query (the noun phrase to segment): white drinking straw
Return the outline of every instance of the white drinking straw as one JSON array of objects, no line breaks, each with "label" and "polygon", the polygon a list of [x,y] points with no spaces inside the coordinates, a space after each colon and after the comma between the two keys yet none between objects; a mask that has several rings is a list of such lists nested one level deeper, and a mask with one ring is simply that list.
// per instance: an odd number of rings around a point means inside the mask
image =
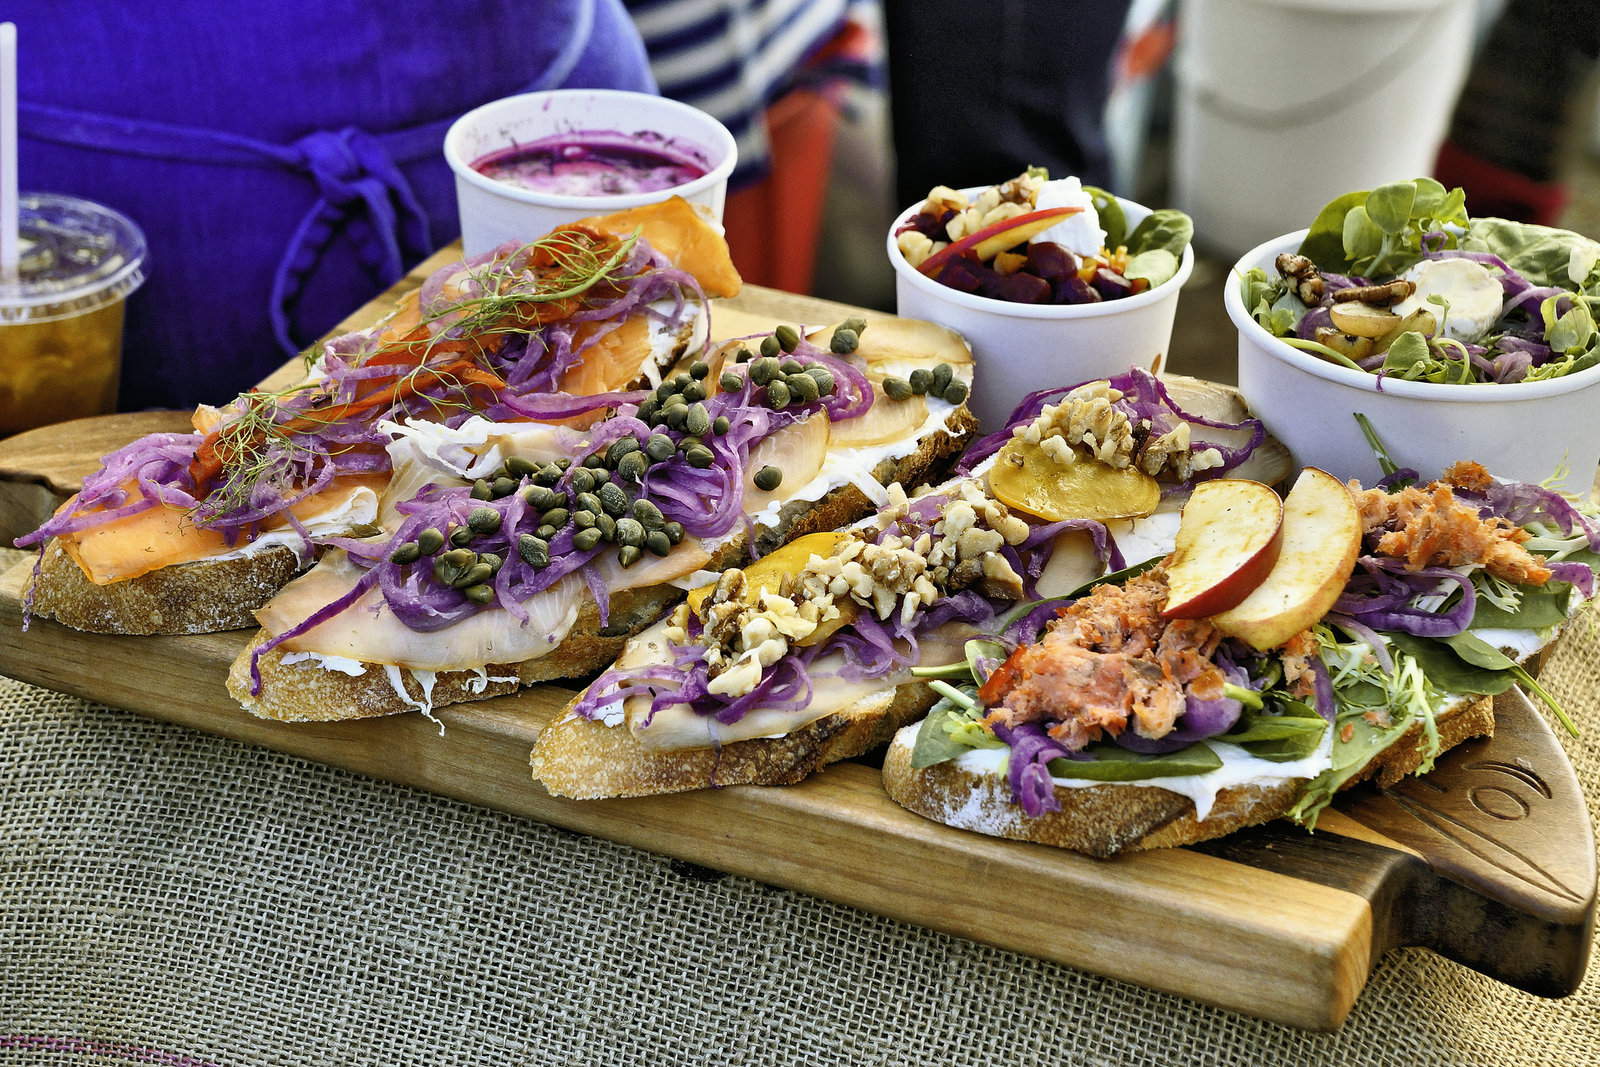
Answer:
[{"label": "white drinking straw", "polygon": [[16,274],[19,260],[19,239],[17,141],[18,131],[16,28],[12,22],[0,23],[0,274]]}]

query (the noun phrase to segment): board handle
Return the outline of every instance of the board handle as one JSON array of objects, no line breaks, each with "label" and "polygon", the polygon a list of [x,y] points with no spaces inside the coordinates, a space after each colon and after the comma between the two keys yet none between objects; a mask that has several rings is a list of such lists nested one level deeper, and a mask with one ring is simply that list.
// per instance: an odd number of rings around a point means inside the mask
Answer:
[{"label": "board handle", "polygon": [[1495,736],[1466,741],[1445,754],[1429,774],[1408,777],[1389,789],[1359,786],[1336,799],[1335,809],[1370,832],[1360,838],[1320,830],[1313,834],[1285,824],[1260,827],[1192,848],[1234,861],[1359,894],[1370,902],[1373,913],[1373,965],[1391,948],[1418,945],[1527,992],[1555,998],[1573,993],[1583,981],[1591,948],[1596,912],[1596,866],[1593,828],[1576,774],[1554,733],[1518,687],[1495,698]]}]

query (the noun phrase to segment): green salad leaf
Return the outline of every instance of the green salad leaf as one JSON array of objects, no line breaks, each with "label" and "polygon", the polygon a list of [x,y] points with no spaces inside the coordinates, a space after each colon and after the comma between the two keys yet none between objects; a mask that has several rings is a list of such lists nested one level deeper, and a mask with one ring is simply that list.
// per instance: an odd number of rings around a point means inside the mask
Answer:
[{"label": "green salad leaf", "polygon": [[[1327,204],[1313,222],[1298,250],[1324,271],[1367,277],[1382,277],[1400,273],[1422,258],[1422,236],[1448,227],[1465,228],[1469,222],[1463,189],[1447,190],[1433,178],[1419,178],[1346,194]],[[1447,244],[1454,247],[1454,237]]]}]

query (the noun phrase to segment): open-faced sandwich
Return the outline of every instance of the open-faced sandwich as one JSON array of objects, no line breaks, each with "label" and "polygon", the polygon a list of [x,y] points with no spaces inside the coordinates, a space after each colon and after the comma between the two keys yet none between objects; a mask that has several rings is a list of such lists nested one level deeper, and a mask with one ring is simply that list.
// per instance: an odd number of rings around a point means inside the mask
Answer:
[{"label": "open-faced sandwich", "polygon": [[[981,466],[966,476],[910,499],[902,491],[875,517],[848,530],[815,534],[697,590],[673,614],[628,643],[620,658],[541,733],[531,757],[533,775],[553,794],[583,799],[656,794],[731,784],[792,783],[830,762],[864,752],[923,714],[938,695],[912,672],[919,663],[948,663],[972,637],[1005,630],[1004,618],[1016,604],[1072,591],[1089,578],[1147,556],[1149,540],[1176,525],[1176,501],[1197,480],[1252,468],[1274,480],[1287,466],[1240,407],[1219,417],[1191,412],[1158,379],[1137,370],[1115,380],[1037,395],[1025,403],[1016,437],[1003,433],[975,445]],[[1196,391],[1196,399],[1211,408],[1215,396]]]},{"label": "open-faced sandwich", "polygon": [[1522,664],[1547,647],[1593,592],[1600,530],[1565,498],[1535,486],[1497,483],[1476,463],[1460,463],[1434,483],[1413,485],[1414,471],[1368,490],[1307,468],[1283,502],[1267,487],[1244,480],[1202,485],[1188,501],[1171,550],[1062,601],[1044,603],[952,671],[962,679],[920,725],[898,733],[884,762],[884,784],[895,801],[936,821],[996,836],[1041,842],[1099,856],[1199,841],[1282,816],[1310,825],[1338,791],[1370,777],[1385,785],[1426,769],[1451,745],[1494,731],[1492,697],[1518,681],[1535,686]]},{"label": "open-faced sandwich", "polygon": [[603,403],[609,416],[583,427],[469,421],[446,432],[425,425],[397,432],[383,536],[336,539],[333,551],[259,610],[262,630],[230,671],[229,689],[251,713],[283,720],[347,719],[420,709],[512,691],[520,684],[591,674],[613,661],[626,641],[713,573],[806,533],[836,528],[888,503],[887,483],[923,481],[961,450],[975,423],[964,405],[972,375],[969,349],[957,334],[932,324],[895,319],[871,327],[856,319],[808,338],[789,325],[760,340],[732,341],[667,378],[657,388],[561,402],[561,413],[583,415]]},{"label": "open-faced sandwich", "polygon": [[31,611],[79,629],[126,634],[197,633],[252,625],[254,609],[310,562],[324,539],[372,529],[391,472],[390,427],[425,424],[450,430],[473,418],[526,422],[572,418],[550,395],[591,397],[636,384],[657,386],[664,370],[707,339],[707,297],[734,295],[740,285],[722,237],[681,200],[565,226],[527,245],[512,244],[436,272],[381,325],[327,342],[303,382],[281,393],[248,392],[223,408],[196,411],[193,434],[154,434],[114,452],[49,522],[16,544],[41,546],[41,562],[28,593]]}]

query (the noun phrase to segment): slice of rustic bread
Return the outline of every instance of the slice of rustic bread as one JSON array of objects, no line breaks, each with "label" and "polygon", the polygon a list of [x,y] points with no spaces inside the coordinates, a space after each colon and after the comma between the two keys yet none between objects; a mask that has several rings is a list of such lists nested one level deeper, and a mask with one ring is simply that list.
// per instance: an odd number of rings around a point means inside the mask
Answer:
[{"label": "slice of rustic bread", "polygon": [[[969,772],[952,761],[917,770],[910,765],[917,727],[907,727],[894,736],[883,764],[885,790],[897,803],[935,821],[1000,837],[1052,845],[1103,858],[1146,849],[1182,845],[1220,837],[1241,828],[1285,816],[1296,802],[1307,779],[1290,779],[1224,788],[1205,820],[1198,819],[1191,798],[1154,786],[1107,784],[1083,787],[1057,786],[1053,792],[1062,809],[1031,819],[1012,800],[1008,781],[1003,775]],[[1389,786],[1416,771],[1425,759],[1426,737],[1421,723],[1412,726],[1347,786],[1374,776],[1380,786]],[[1437,718],[1441,753],[1473,736],[1492,736],[1494,724],[1492,697],[1458,701]]]},{"label": "slice of rustic bread", "polygon": [[94,584],[56,539],[45,546],[36,578],[31,581],[32,612],[82,631],[132,635],[163,635],[209,633],[255,625],[254,611],[310,563],[287,546],[274,546],[249,556],[200,561],[162,568],[134,578],[103,585]]},{"label": "slice of rustic bread", "polygon": [[827,764],[859,755],[883,744],[902,726],[923,716],[938,697],[924,682],[882,690],[876,697],[824,715],[785,736],[737,741],[715,748],[661,751],[644,748],[630,729],[568,714],[543,729],[529,758],[532,774],[551,794],[580,800],[645,796],[740,784],[781,785],[797,783]]}]

